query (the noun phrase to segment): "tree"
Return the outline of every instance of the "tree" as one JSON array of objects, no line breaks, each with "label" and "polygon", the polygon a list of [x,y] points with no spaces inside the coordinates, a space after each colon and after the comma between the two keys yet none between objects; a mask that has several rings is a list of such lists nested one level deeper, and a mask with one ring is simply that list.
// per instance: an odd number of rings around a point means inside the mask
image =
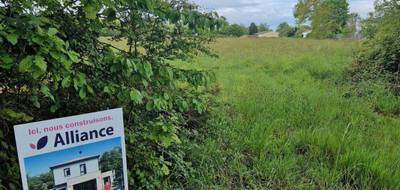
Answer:
[{"label": "tree", "polygon": [[28,185],[30,190],[46,190],[50,189],[54,187],[54,184],[53,175],[51,171],[32,177],[30,176],[26,177],[28,178]]},{"label": "tree", "polygon": [[335,38],[339,34],[343,33],[346,26],[347,21],[349,12],[349,5],[347,0],[299,0],[295,7],[294,15],[299,25],[303,24],[307,22],[311,22],[312,33],[310,35],[315,38]]},{"label": "tree", "polygon": [[361,17],[356,13],[351,13],[348,18],[347,21],[346,25],[343,31],[343,35],[344,33],[345,37],[352,38],[358,38],[360,37],[359,32],[359,28],[361,21]]},{"label": "tree", "polygon": [[375,5],[375,9],[373,13],[370,13],[368,18],[363,21],[362,22],[362,33],[366,38],[371,39],[375,37],[379,30],[379,27],[384,23],[388,26],[391,18],[395,18],[397,16],[395,16],[400,6],[396,0],[389,0],[385,1],[381,0],[376,0]]},{"label": "tree", "polygon": [[282,22],[284,23],[279,24],[276,31],[278,32],[280,37],[294,37],[296,33],[296,28],[290,26],[287,22]]},{"label": "tree", "polygon": [[100,158],[99,165],[100,165],[100,169],[102,172],[113,171],[115,172],[115,183],[119,183],[117,184],[121,187],[123,187],[123,173],[122,156],[122,152],[121,148],[117,147],[109,151],[105,152]]},{"label": "tree", "polygon": [[371,14],[369,18],[365,21],[363,29],[367,38],[358,52],[354,63],[351,68],[351,75],[355,81],[366,80],[371,81],[371,79],[382,81],[386,81],[388,88],[392,90],[395,94],[400,95],[400,42],[399,38],[400,32],[400,6],[397,0],[389,0],[385,1],[376,1],[375,6],[375,12]]},{"label": "tree", "polygon": [[232,25],[228,25],[222,28],[220,32],[223,35],[228,36],[232,36],[239,37],[244,35],[248,32],[246,27],[238,24],[230,24]]},{"label": "tree", "polygon": [[[294,30],[295,32],[294,37],[299,38],[309,37],[309,33],[311,32],[311,27],[307,25],[300,25],[295,27],[294,26]],[[305,36],[304,33],[307,33]]]},{"label": "tree", "polygon": [[[171,1],[159,0],[95,0],[66,0],[62,1],[48,0],[2,0],[0,4],[0,142],[0,162],[4,163],[0,172],[0,188],[11,189],[21,189],[18,162],[15,158],[16,153],[13,126],[19,123],[49,119],[118,107],[123,107],[125,128],[128,165],[130,172],[130,189],[161,189],[166,182],[172,188],[186,179],[185,177],[174,180],[171,176],[178,172],[180,176],[188,176],[192,166],[184,159],[186,153],[181,144],[186,142],[182,135],[189,134],[187,124],[188,117],[193,121],[190,127],[203,125],[203,118],[207,118],[213,98],[209,94],[211,77],[210,73],[202,71],[182,69],[170,64],[170,60],[187,60],[198,53],[213,56],[207,44],[214,40],[213,33],[223,24],[216,13],[207,13],[199,11],[196,5],[184,0]],[[126,47],[115,46],[114,41],[126,43]],[[101,36],[108,30],[110,36]]]},{"label": "tree", "polygon": [[312,37],[321,39],[326,38],[335,38],[337,34],[341,34],[346,26],[348,15],[349,9],[349,5],[346,0],[324,0],[317,6],[314,12],[311,17],[311,23],[312,33],[310,34]]},{"label": "tree", "polygon": [[257,28],[258,32],[267,32],[272,31],[267,23],[264,23],[260,24]]},{"label": "tree", "polygon": [[297,4],[295,5],[294,14],[295,19],[296,17],[296,22],[300,25],[305,23],[309,21],[311,16],[312,16],[314,11],[319,4],[322,0],[299,0]]},{"label": "tree", "polygon": [[252,35],[258,32],[257,25],[253,22],[252,22],[249,27],[249,35]]}]

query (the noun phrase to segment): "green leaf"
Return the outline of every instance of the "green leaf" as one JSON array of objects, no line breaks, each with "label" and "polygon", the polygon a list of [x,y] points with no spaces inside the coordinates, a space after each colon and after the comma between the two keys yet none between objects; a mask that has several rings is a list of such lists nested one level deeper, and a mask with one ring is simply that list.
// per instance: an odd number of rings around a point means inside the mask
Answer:
[{"label": "green leaf", "polygon": [[43,45],[43,40],[39,37],[33,37],[32,36],[31,41],[39,45]]},{"label": "green leaf", "polygon": [[60,108],[60,105],[58,104],[54,105],[53,104],[50,108],[50,110],[53,114],[54,113]]},{"label": "green leaf", "polygon": [[183,143],[182,142],[176,134],[174,134],[173,133],[172,138],[175,142],[175,143],[179,144]]},{"label": "green leaf", "polygon": [[28,56],[24,58],[19,64],[19,71],[22,72],[26,72],[30,70],[33,63],[33,56]]},{"label": "green leaf", "polygon": [[32,77],[35,79],[38,79],[46,73],[46,72],[38,68],[34,68],[32,73]]},{"label": "green leaf", "polygon": [[112,89],[110,87],[106,86],[105,86],[103,90],[103,92],[107,93],[108,94],[112,94]]},{"label": "green leaf", "polygon": [[9,34],[5,36],[6,38],[12,45],[16,45],[18,41],[18,38],[19,36],[15,34]]},{"label": "green leaf", "polygon": [[72,77],[68,76],[63,79],[61,84],[63,88],[69,88],[71,84],[71,78]]},{"label": "green leaf", "polygon": [[137,89],[133,89],[132,91],[131,89],[130,96],[131,100],[135,102],[136,103],[141,103],[143,98],[142,94]]},{"label": "green leaf", "polygon": [[13,63],[13,59],[7,54],[2,54],[4,55],[0,55],[0,67],[8,70],[11,69],[14,64]]},{"label": "green leaf", "polygon": [[173,78],[173,72],[171,68],[167,67],[166,70],[167,74],[169,79],[172,80]]},{"label": "green leaf", "polygon": [[94,91],[92,87],[88,85],[85,87],[87,87],[87,91],[91,94],[94,94]]},{"label": "green leaf", "polygon": [[150,102],[147,102],[146,106],[146,110],[149,111],[153,110],[154,108],[154,103],[152,101],[148,101]]},{"label": "green leaf", "polygon": [[78,72],[76,76],[78,84],[78,86],[84,86],[82,85],[86,84],[86,75],[84,73]]},{"label": "green leaf", "polygon": [[81,99],[85,99],[86,97],[86,90],[83,88],[81,88],[79,92],[79,95]]},{"label": "green leaf", "polygon": [[49,88],[47,87],[49,86],[43,85],[42,85],[40,89],[40,90],[44,96],[49,98],[53,101],[55,101],[55,99],[53,95],[51,93]]},{"label": "green leaf", "polygon": [[169,171],[168,165],[167,167],[164,163],[161,169],[161,170],[165,176],[170,174],[170,169]]},{"label": "green leaf", "polygon": [[38,97],[36,95],[32,95],[30,98],[30,99],[33,103],[33,104],[36,108],[40,108],[40,104],[38,100]]},{"label": "green leaf", "polygon": [[79,54],[73,51],[69,51],[68,54],[69,58],[75,63],[79,62],[79,57],[78,59]]},{"label": "green leaf", "polygon": [[45,60],[42,56],[35,56],[35,58],[34,62],[36,66],[38,66],[44,73],[47,69],[47,64]]},{"label": "green leaf", "polygon": [[55,28],[49,28],[47,32],[47,34],[50,36],[54,36],[57,32],[58,34],[58,30]]},{"label": "green leaf", "polygon": [[147,78],[150,78],[153,73],[151,64],[147,63],[144,63],[143,66],[145,74]]},{"label": "green leaf", "polygon": [[126,59],[126,63],[128,67],[129,68],[134,69],[132,70],[137,71],[137,67],[134,61],[130,60],[131,59]]},{"label": "green leaf", "polygon": [[88,3],[90,4],[86,4],[84,7],[84,11],[86,15],[87,18],[90,19],[95,19],[96,17],[96,15],[98,11],[98,5],[94,3]]},{"label": "green leaf", "polygon": [[25,121],[25,122],[33,120],[33,117],[30,116],[22,112],[17,112],[11,109],[6,109],[8,108],[2,110],[2,111],[8,119],[18,121]]}]

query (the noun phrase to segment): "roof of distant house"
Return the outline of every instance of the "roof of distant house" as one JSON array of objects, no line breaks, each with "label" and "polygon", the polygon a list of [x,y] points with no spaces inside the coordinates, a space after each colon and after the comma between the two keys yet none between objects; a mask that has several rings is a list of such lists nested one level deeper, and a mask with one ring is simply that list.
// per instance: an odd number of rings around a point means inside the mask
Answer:
[{"label": "roof of distant house", "polygon": [[263,31],[261,32],[256,33],[253,35],[259,35],[263,34],[276,33],[272,31]]},{"label": "roof of distant house", "polygon": [[255,33],[254,36],[265,37],[279,37],[279,33],[277,32],[270,31],[267,31],[263,32]]},{"label": "roof of distant house", "polygon": [[50,167],[51,170],[62,167],[67,165],[71,165],[72,164],[81,162],[94,159],[97,159],[101,156],[99,155],[93,155],[95,156],[90,156],[82,157],[75,159],[71,160],[61,163],[55,165]]}]

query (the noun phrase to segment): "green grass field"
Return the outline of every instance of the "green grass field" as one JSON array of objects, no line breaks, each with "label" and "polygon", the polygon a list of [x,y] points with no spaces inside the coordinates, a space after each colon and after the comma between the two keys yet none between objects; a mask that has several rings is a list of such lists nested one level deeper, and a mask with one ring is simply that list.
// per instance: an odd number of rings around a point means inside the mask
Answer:
[{"label": "green grass field", "polygon": [[353,41],[311,40],[295,39],[266,39],[238,38],[234,39],[220,39],[212,46],[220,58],[198,57],[191,64],[179,63],[182,67],[212,70],[216,75],[218,85],[221,89],[221,101],[227,105],[219,115],[229,115],[231,119],[223,119],[208,127],[214,131],[193,150],[192,159],[196,168],[196,174],[188,186],[197,189],[361,189],[400,189],[400,99],[386,92],[382,86],[377,83],[361,83],[355,86],[346,79],[346,69],[351,64],[353,54],[359,44]]}]

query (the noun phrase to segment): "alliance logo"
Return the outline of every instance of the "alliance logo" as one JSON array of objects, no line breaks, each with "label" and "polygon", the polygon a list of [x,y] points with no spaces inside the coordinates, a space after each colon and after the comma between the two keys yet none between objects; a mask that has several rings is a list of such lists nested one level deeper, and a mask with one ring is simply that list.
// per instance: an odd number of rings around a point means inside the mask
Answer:
[{"label": "alliance logo", "polygon": [[45,136],[41,138],[40,138],[36,144],[31,143],[30,145],[29,143],[30,148],[36,150],[40,150],[44,148],[47,144],[48,140],[48,138],[49,137]]},{"label": "alliance logo", "polygon": [[[79,132],[79,130],[71,131],[67,131],[63,133],[58,133],[55,135],[54,146],[55,147],[67,145],[77,143],[91,140],[108,136],[110,136],[114,135],[114,131],[113,127],[109,126],[111,127],[102,128],[98,130],[96,129],[90,131],[84,132]],[[34,150],[40,150],[47,146],[48,142],[48,136],[43,136],[38,140],[36,144],[32,143],[29,144],[30,148]]]}]

